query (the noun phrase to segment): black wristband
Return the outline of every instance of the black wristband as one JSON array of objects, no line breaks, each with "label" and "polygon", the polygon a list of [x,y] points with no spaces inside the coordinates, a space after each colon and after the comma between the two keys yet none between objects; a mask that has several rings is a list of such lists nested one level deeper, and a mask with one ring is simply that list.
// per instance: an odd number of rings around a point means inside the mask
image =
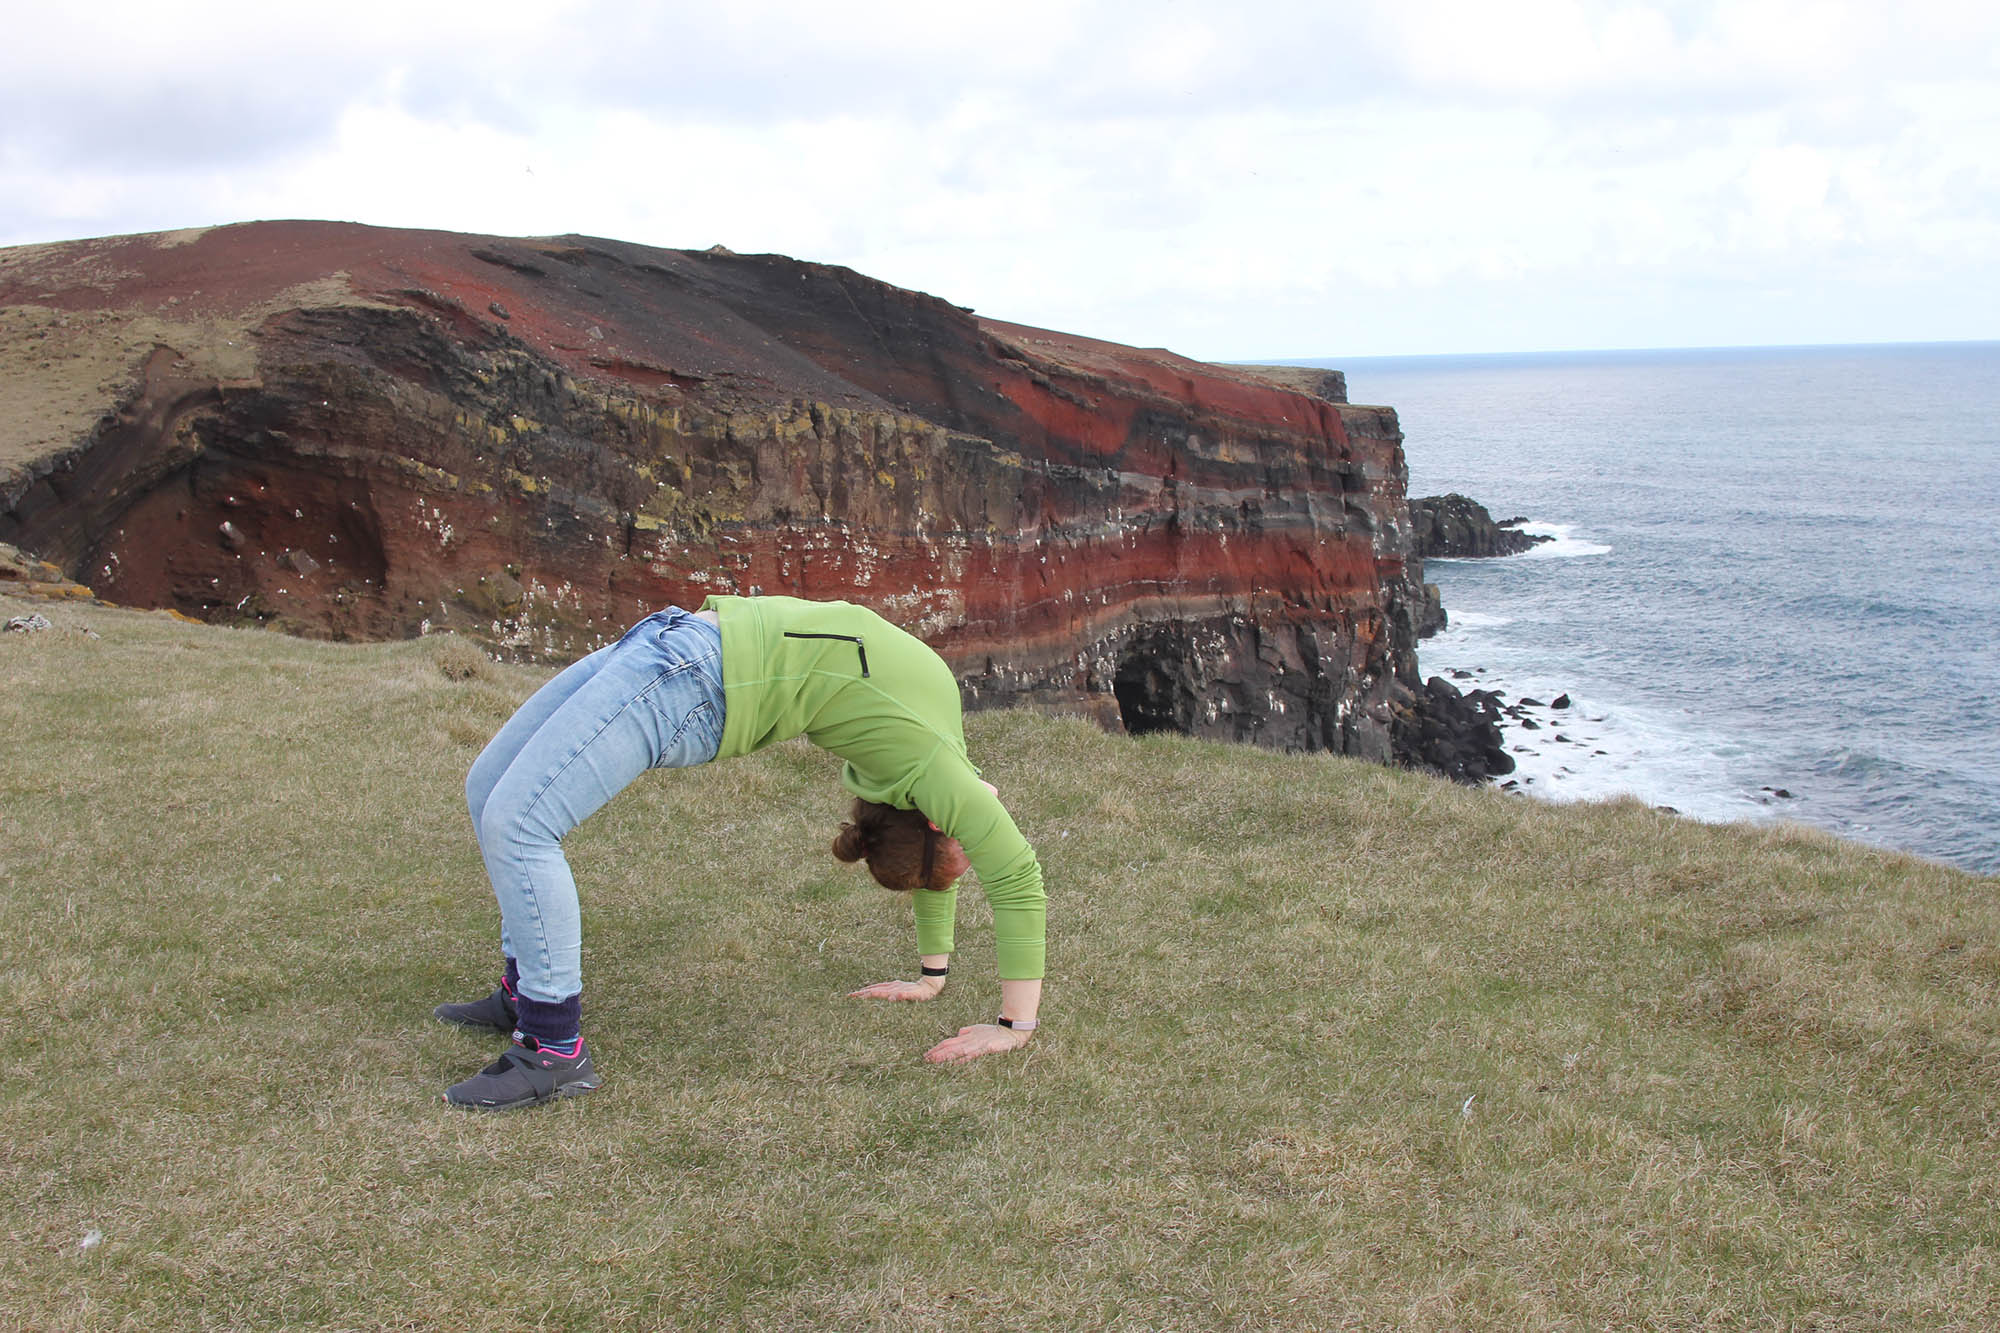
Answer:
[{"label": "black wristband", "polygon": [[949,965],[938,967],[926,966],[921,967],[921,975],[928,977],[948,975]]}]

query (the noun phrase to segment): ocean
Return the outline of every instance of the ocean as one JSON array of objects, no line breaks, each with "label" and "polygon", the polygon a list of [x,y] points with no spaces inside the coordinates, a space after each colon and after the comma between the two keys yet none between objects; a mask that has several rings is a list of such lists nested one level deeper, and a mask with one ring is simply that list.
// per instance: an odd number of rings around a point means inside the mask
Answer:
[{"label": "ocean", "polygon": [[1547,703],[1567,693],[1570,709],[1530,709],[1541,729],[1507,728],[1519,792],[1560,801],[1627,793],[1707,821],[1790,819],[1987,874],[2000,873],[2000,343],[1350,359],[1313,362],[1346,371],[1351,400],[1399,410],[1413,496],[1459,491],[1555,540],[1516,558],[1428,561],[1426,577],[1440,586],[1451,627],[1419,647],[1422,672]]}]

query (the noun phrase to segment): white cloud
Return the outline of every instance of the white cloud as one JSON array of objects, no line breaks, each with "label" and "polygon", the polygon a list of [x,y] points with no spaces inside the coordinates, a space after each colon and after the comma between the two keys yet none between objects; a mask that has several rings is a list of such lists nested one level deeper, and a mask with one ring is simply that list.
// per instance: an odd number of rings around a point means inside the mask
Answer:
[{"label": "white cloud", "polygon": [[[756,0],[730,5],[613,6],[605,1],[411,5],[368,0],[340,14],[281,6],[108,4],[34,15],[0,51],[0,244],[272,216],[320,216],[511,235],[580,231],[663,245],[777,250],[852,267],[1004,317],[1215,356],[1805,339],[1837,316],[1860,338],[1993,336],[2000,235],[2000,7],[1921,0],[1894,7],[1855,0],[1557,0],[1270,4],[1248,18],[1168,0],[1136,22],[1127,6],[1032,0],[1000,10],[905,0],[843,7]],[[1830,294],[1792,329],[1772,291]]]},{"label": "white cloud", "polygon": [[1500,6],[1481,0],[1404,0],[1367,10],[1362,23],[1411,88],[1452,100],[1502,100],[1612,108],[1620,105],[1715,106],[1773,105],[1802,95],[1835,93],[1865,82],[1991,71],[2000,31],[2000,9],[1970,0],[1906,0],[1893,6],[1870,0],[1691,0],[1632,3],[1627,0],[1523,0]]}]

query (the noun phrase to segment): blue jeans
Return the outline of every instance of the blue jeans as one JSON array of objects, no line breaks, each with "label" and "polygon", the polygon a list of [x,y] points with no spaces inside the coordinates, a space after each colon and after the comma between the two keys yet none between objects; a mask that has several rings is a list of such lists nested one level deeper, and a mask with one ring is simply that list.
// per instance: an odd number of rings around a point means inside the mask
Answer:
[{"label": "blue jeans", "polygon": [[576,887],[560,839],[648,768],[697,766],[716,756],[725,720],[720,634],[715,627],[676,607],[646,617],[616,642],[574,663],[541,687],[500,730],[474,763],[465,782],[469,811],[501,914],[503,951],[518,962],[520,995],[546,1003],[563,1002],[581,991],[581,921]]}]

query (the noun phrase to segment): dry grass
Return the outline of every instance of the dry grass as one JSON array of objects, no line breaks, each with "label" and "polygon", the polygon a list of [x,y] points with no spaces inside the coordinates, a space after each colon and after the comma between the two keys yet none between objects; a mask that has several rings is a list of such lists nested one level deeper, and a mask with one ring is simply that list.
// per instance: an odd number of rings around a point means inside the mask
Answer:
[{"label": "dry grass", "polygon": [[997,991],[977,891],[967,894],[952,988],[933,1006],[858,1006],[843,991],[910,966],[907,908],[824,854],[841,803],[831,761],[806,747],[645,780],[571,838],[588,917],[588,1026],[607,1087],[585,1100],[500,1119],[450,1112],[435,1097],[495,1046],[429,1021],[429,1006],[487,985],[495,923],[459,802],[463,767],[537,677],[491,664],[456,641],[341,647],[70,606],[43,609],[66,630],[0,637],[1,1008],[9,1075],[0,1086],[0,1329],[837,1328],[1989,1328],[2000,1324],[1996,1139],[2000,941],[1994,882],[1793,829],[1708,828],[1633,805],[1550,807],[1343,761],[1102,735],[1084,725],[1013,714],[974,717],[974,746],[1043,854],[1053,894],[1048,1026],[1027,1056],[941,1071],[915,1058],[938,1033],[990,1015]]}]

